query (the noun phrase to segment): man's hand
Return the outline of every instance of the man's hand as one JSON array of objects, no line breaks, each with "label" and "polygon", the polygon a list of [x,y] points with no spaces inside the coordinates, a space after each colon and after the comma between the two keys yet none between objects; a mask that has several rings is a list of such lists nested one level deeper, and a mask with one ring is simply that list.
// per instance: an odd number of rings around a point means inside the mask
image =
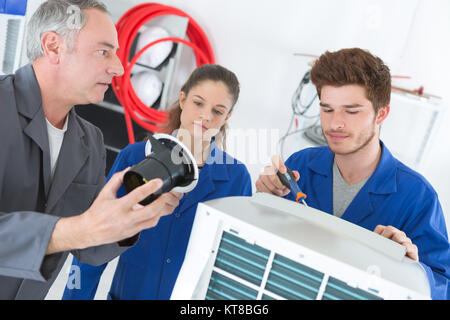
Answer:
[{"label": "man's hand", "polygon": [[[285,196],[291,191],[283,185],[280,180],[276,174],[278,170],[283,174],[285,174],[287,170],[279,155],[275,155],[271,157],[272,165],[266,166],[262,174],[258,178],[255,184],[256,186],[257,192],[264,192],[273,194],[279,196]],[[300,174],[296,171],[293,170],[292,172],[295,176],[297,181],[299,180]]]},{"label": "man's hand", "polygon": [[163,194],[150,204],[144,206],[138,203],[157,190],[163,185],[161,179],[154,179],[134,190],[121,198],[116,198],[117,191],[122,184],[124,175],[127,169],[113,175],[101,191],[89,209],[81,215],[67,218],[62,218],[56,223],[46,254],[75,249],[80,249],[119,241],[133,236],[143,230],[155,226],[158,222],[161,216],[171,214],[179,204],[182,194],[175,192],[171,192]]},{"label": "man's hand", "polygon": [[417,246],[413,244],[410,238],[408,238],[404,232],[391,226],[378,225],[373,231],[378,234],[394,241],[406,247],[406,256],[410,257],[413,261],[418,261],[418,250]]}]

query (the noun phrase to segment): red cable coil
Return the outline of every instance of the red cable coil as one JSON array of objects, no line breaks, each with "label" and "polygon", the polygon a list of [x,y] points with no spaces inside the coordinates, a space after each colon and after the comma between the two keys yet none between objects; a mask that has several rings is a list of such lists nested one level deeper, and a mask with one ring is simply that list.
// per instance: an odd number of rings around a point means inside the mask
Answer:
[{"label": "red cable coil", "polygon": [[[188,46],[194,50],[197,66],[210,63],[211,64],[215,63],[214,55],[210,44],[204,32],[192,18],[184,12],[176,8],[156,3],[146,3],[134,7],[127,11],[117,22],[116,27],[118,33],[119,49],[117,54],[125,70],[124,76],[113,78],[112,85],[115,95],[124,109],[127,130],[130,144],[135,142],[132,124],[132,120],[144,128],[153,132],[160,132],[163,127],[156,125],[165,123],[168,118],[168,112],[154,109],[147,106],[138,98],[131,84],[131,70],[142,53],[151,46],[164,41],[171,41],[183,44]],[[134,40],[140,28],[150,20],[163,15],[175,15],[188,18],[189,20],[186,34],[190,41],[179,38],[171,37],[157,40],[147,45],[138,52],[128,64],[130,50]]]}]

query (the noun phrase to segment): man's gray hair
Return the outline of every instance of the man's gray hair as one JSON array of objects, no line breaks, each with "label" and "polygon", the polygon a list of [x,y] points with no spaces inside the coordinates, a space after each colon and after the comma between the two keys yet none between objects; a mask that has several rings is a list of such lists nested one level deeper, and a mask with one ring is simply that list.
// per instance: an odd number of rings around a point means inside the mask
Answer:
[{"label": "man's gray hair", "polygon": [[86,22],[86,17],[82,10],[83,9],[95,8],[107,13],[108,12],[105,5],[99,1],[93,0],[48,0],[39,6],[39,7],[33,15],[28,23],[27,32],[27,56],[31,62],[44,54],[41,44],[41,38],[44,33],[48,31],[53,31],[62,36],[68,47],[69,51],[72,51],[74,47],[75,37]]}]

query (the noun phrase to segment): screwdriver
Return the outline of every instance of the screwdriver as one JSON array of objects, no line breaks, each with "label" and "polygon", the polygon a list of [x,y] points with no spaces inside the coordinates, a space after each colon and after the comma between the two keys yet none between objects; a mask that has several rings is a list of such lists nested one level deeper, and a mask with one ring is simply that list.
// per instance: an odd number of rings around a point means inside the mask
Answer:
[{"label": "screwdriver", "polygon": [[305,200],[307,196],[301,190],[298,185],[296,181],[295,176],[290,169],[286,167],[287,170],[285,174],[283,174],[279,171],[277,171],[277,175],[283,185],[289,189],[296,199],[296,203],[301,201],[306,207],[307,205],[305,201]]}]

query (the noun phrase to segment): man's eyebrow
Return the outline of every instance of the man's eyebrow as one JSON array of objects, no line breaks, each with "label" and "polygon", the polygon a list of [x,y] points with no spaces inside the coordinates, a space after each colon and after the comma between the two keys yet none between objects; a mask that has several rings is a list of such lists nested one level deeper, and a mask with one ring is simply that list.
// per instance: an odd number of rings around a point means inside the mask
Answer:
[{"label": "man's eyebrow", "polygon": [[[350,104],[348,105],[343,105],[344,108],[353,108],[364,107],[364,105],[358,104]],[[320,106],[323,107],[330,107],[330,105],[329,104],[320,102]]]},{"label": "man's eyebrow", "polygon": [[348,108],[353,108],[364,107],[364,105],[358,104],[352,104],[348,105],[343,105],[343,107]]},{"label": "man's eyebrow", "polygon": [[[99,44],[107,47],[111,49],[115,49],[116,47],[112,44],[108,42],[104,42],[106,41],[102,42],[99,42]],[[119,50],[119,47],[117,47],[116,51]]]}]

